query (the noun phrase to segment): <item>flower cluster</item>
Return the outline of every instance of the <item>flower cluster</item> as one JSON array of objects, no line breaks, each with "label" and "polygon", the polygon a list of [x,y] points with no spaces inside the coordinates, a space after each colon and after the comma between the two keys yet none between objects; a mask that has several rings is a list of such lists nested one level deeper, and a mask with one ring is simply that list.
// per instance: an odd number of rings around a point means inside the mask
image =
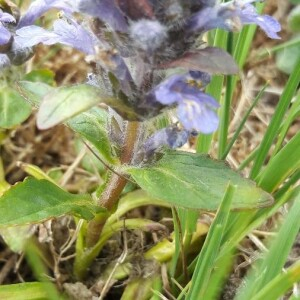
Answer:
[{"label": "flower cluster", "polygon": [[[158,142],[170,146],[181,144],[176,142],[179,131],[182,137],[180,141],[186,140],[189,133],[197,131],[207,134],[214,132],[218,126],[218,118],[216,112],[219,105],[212,97],[204,92],[204,88],[209,82],[212,74],[235,74],[238,69],[232,58],[223,50],[211,47],[199,47],[194,41],[210,29],[219,28],[229,31],[240,30],[245,24],[256,24],[271,38],[279,38],[280,25],[272,17],[265,15],[259,16],[253,4],[257,0],[235,0],[220,4],[213,0],[170,0],[166,1],[154,0],[50,0],[35,0],[17,24],[13,40],[23,48],[32,47],[40,43],[49,45],[59,43],[74,47],[92,57],[96,64],[96,76],[99,87],[119,97],[129,109],[133,110],[138,120],[144,120],[159,114],[168,107],[177,107],[177,117],[181,125],[175,129],[171,126],[158,133],[156,137]],[[51,31],[32,24],[35,20],[52,7],[64,11],[54,23]],[[6,43],[11,38],[5,24],[16,20],[4,12],[0,16],[1,26],[0,31],[5,33],[0,43]],[[85,16],[80,23],[73,16],[74,11]],[[171,69],[175,69],[172,76],[168,76]],[[150,138],[152,146],[154,137]],[[126,118],[126,114],[121,115]]]}]

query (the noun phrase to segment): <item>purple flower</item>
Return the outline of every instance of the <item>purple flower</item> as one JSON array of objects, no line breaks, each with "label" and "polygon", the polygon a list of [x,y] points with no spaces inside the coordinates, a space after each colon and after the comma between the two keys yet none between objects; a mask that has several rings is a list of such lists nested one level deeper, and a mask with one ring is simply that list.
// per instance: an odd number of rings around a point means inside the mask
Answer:
[{"label": "purple flower", "polygon": [[18,28],[31,25],[35,22],[35,20],[49,10],[53,8],[64,11],[65,13],[70,14],[75,11],[74,6],[70,0],[35,0],[29,7],[25,15],[21,17],[21,18],[18,24]]},{"label": "purple flower", "polygon": [[0,45],[5,45],[9,43],[12,37],[11,34],[4,26],[0,25]]},{"label": "purple flower", "polygon": [[85,29],[73,19],[70,17],[64,17],[64,19],[60,19],[55,21],[53,25],[53,31],[49,31],[37,26],[33,25],[24,27],[17,30],[15,39],[18,43],[24,47],[31,47],[40,43],[48,45],[59,43],[71,46],[87,54],[95,54],[95,48],[94,50],[96,44],[94,39],[89,32]]},{"label": "purple flower", "polygon": [[156,150],[161,148],[163,147],[167,147],[173,149],[179,148],[180,147],[184,145],[188,140],[190,134],[191,133],[184,129],[180,129],[176,126],[170,126],[157,131],[147,139],[144,143],[142,147],[142,151],[145,155],[146,157],[150,157]]},{"label": "purple flower", "polygon": [[126,20],[124,16],[120,10],[116,5],[115,1],[109,0],[77,0],[77,6],[78,10],[91,16],[98,18],[103,21],[107,23],[113,29],[117,31],[123,32],[127,32],[128,26]]},{"label": "purple flower", "polygon": [[257,1],[255,0],[251,0],[245,1],[237,0],[209,7],[205,7],[201,10],[193,15],[188,21],[186,27],[189,32],[193,32],[197,31],[204,32],[216,28],[222,28],[229,31],[240,30],[242,25],[251,24],[256,24],[266,33],[268,37],[275,39],[280,39],[277,33],[282,29],[280,25],[273,17],[266,15],[260,15],[257,13],[255,7],[250,4]]},{"label": "purple flower", "polygon": [[250,4],[246,4],[240,12],[239,16],[242,23],[243,24],[256,24],[265,32],[267,36],[273,39],[280,39],[280,38],[277,33],[281,30],[281,27],[278,21],[268,15],[258,15],[255,9],[255,7]]},{"label": "purple flower", "polygon": [[0,9],[0,22],[3,23],[15,23],[16,21],[16,20],[11,14],[4,12]]},{"label": "purple flower", "polygon": [[122,90],[126,95],[130,95],[131,93],[131,84],[130,84],[133,80],[128,68],[123,59],[119,54],[117,51],[107,50],[99,50],[98,53],[98,58],[100,58],[98,62],[105,70],[110,72],[114,74],[118,80],[120,84]]},{"label": "purple flower", "polygon": [[209,75],[201,72],[194,72],[187,75],[174,75],[163,82],[154,89],[154,94],[157,101],[165,105],[177,104],[177,112],[178,118],[186,130],[201,132],[207,134],[214,132],[217,128],[219,123],[217,115],[214,110],[218,108],[219,105],[214,98],[200,90],[202,88],[209,82],[208,79]]},{"label": "purple flower", "polygon": [[4,12],[0,9],[0,45],[4,45],[8,44],[11,40],[12,36],[10,32],[5,26],[6,23],[15,23],[16,21],[14,17],[8,13]]}]

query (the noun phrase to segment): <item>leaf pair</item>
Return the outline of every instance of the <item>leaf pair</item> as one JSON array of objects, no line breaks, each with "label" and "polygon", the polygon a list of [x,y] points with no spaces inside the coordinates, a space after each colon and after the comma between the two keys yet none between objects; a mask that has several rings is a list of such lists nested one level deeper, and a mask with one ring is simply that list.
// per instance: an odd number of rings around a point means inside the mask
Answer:
[{"label": "leaf pair", "polygon": [[[250,209],[270,205],[272,201],[272,197],[261,189],[256,187],[255,183],[242,177],[227,166],[222,162],[213,160],[203,155],[172,151],[165,154],[163,158],[155,164],[146,168],[127,167],[126,172],[130,174],[137,183],[152,197],[166,201],[175,206],[211,211],[215,211],[219,207],[229,182],[236,188],[233,197],[232,209]],[[102,207],[96,207],[89,195],[77,195],[68,193],[49,181],[30,178],[8,190],[0,199],[0,226],[9,226],[40,222],[53,217],[57,217],[68,213],[75,214],[85,219],[92,219],[96,213],[103,211]]]}]

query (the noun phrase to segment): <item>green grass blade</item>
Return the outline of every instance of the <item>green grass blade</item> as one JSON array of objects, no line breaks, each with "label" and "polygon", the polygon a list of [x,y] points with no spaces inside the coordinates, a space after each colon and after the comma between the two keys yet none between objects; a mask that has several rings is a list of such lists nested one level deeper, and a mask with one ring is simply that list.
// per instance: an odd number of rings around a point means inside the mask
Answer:
[{"label": "green grass blade", "polygon": [[293,200],[298,194],[298,190],[294,189],[295,190],[290,190],[280,198],[275,199],[275,203],[273,206],[259,210],[250,211],[246,212],[239,211],[230,213],[230,217],[224,237],[225,242],[220,252],[220,257],[231,251],[246,235],[254,229],[259,227],[263,222],[277,212],[280,207],[287,202]]},{"label": "green grass blade", "polygon": [[275,197],[278,198],[282,197],[291,187],[292,186],[297,183],[300,178],[300,170],[297,170],[284,185],[276,192]]},{"label": "green grass blade", "polygon": [[286,179],[300,168],[300,157],[299,153],[300,145],[300,131],[269,161],[269,162],[265,169],[258,175],[257,180],[259,186],[263,186],[265,190],[271,193],[275,191]]},{"label": "green grass blade", "polygon": [[174,227],[174,234],[175,234],[174,238],[175,244],[175,250],[170,264],[169,271],[171,277],[174,278],[175,276],[177,266],[179,259],[181,249],[182,237],[182,226],[180,223],[180,219],[176,218],[176,216],[177,212],[175,207],[172,208],[172,212]]},{"label": "green grass blade", "polygon": [[275,155],[279,150],[281,146],[292,123],[300,114],[300,93],[299,93],[296,98],[292,105],[286,118],[282,125],[275,148],[273,152],[273,155]]},{"label": "green grass blade", "polygon": [[[237,63],[240,68],[243,68],[244,65],[248,56],[252,43],[256,30],[257,26],[253,25],[249,25],[251,26],[244,27],[239,36],[235,47],[235,51],[233,55]],[[261,4],[257,4],[257,10],[260,14],[262,12],[264,5],[263,3],[259,3]]]},{"label": "green grass blade", "polygon": [[275,239],[272,242],[268,252],[264,257],[263,261],[260,260],[255,266],[255,267],[246,278],[245,284],[239,291],[235,300],[249,300],[253,297],[280,273],[285,263],[290,250],[300,229],[300,197],[299,192],[294,203],[289,212]]},{"label": "green grass blade", "polygon": [[[238,34],[237,38],[233,39],[232,33],[230,36],[232,39],[229,39],[229,43],[227,49],[233,56],[240,69],[243,69],[245,63],[249,53],[251,46],[256,30],[257,26],[253,25],[244,27],[242,31]],[[229,120],[231,104],[238,79],[238,76],[228,76],[227,79],[226,86],[225,99],[224,103],[225,103],[222,116],[221,121],[219,140],[219,158],[223,157],[226,146],[227,137],[229,125]],[[262,12],[264,4],[260,4],[256,3],[258,13]],[[232,48],[234,44],[234,50]]]},{"label": "green grass blade", "polygon": [[11,300],[35,300],[48,299],[48,293],[47,291],[52,288],[52,284],[50,283],[32,282],[28,282],[26,283],[13,284],[5,285],[1,285],[0,288],[0,299]]},{"label": "green grass blade", "polygon": [[258,152],[259,149],[257,148],[251,152],[241,163],[238,168],[238,171],[240,171],[247,167],[255,158],[257,156]]},{"label": "green grass blade", "polygon": [[293,38],[291,39],[286,42],[282,43],[271,48],[263,49],[258,52],[257,55],[259,59],[263,59],[265,57],[278,51],[282,50],[286,48],[293,47],[299,44],[300,46],[300,38],[299,36],[295,38]]},{"label": "green grass blade", "polygon": [[218,255],[223,235],[224,229],[226,225],[228,218],[229,214],[234,191],[234,187],[229,184],[228,186],[222,202],[214,220],[211,226],[200,254],[198,257],[196,268],[193,275],[191,282],[191,287],[188,293],[187,298],[189,300],[198,299],[202,299],[208,284],[210,276],[213,270],[215,263],[215,261]]},{"label": "green grass blade", "polygon": [[[234,76],[227,76],[226,79],[226,88],[225,93],[224,100],[221,106],[219,114],[220,116],[220,122],[218,134],[218,157],[221,158],[225,150],[227,143],[227,139],[230,120],[231,106],[233,94],[233,92],[232,88],[234,88],[233,84]],[[233,33],[228,33],[227,44],[227,52],[231,54],[233,52],[232,48],[233,48],[234,39],[233,37]]]},{"label": "green grass blade", "polygon": [[[174,229],[175,235],[175,252],[172,258],[172,260],[169,268],[170,272],[170,276],[174,278],[176,275],[176,271],[178,270],[178,266],[179,262],[183,263],[182,261],[183,255],[185,255],[186,251],[190,245],[192,235],[196,229],[196,227],[198,216],[198,211],[180,208],[173,208]],[[187,267],[186,265],[182,267]],[[181,269],[182,272],[182,268]]]},{"label": "green grass blade", "polygon": [[258,174],[261,169],[264,162],[272,145],[272,144],[276,137],[280,128],[282,121],[287,109],[298,86],[300,82],[300,60],[299,60],[290,76],[288,81],[283,92],[275,112],[267,129],[264,137],[259,147],[259,151],[254,162],[254,164],[251,170],[250,177],[255,178]]},{"label": "green grass blade", "polygon": [[[47,275],[48,271],[47,271],[45,255],[31,239],[26,246],[25,252],[26,258],[37,280],[41,282],[45,283],[48,288],[44,291],[47,295],[48,296],[44,299],[53,300],[64,300],[65,298],[60,295],[59,294],[54,284],[51,284],[50,280],[49,280]],[[27,299],[25,294],[23,299]]]},{"label": "green grass blade", "polygon": [[233,145],[237,139],[243,128],[250,114],[254,108],[257,104],[264,92],[267,87],[267,83],[258,94],[255,98],[253,102],[242,119],[232,138],[228,144],[226,148],[221,157],[222,160],[225,160]]},{"label": "green grass blade", "polygon": [[230,274],[233,262],[234,254],[233,256],[234,251],[227,253],[221,257],[218,258],[215,264],[215,267],[209,281],[209,288],[206,289],[204,294],[203,299],[208,300],[214,300],[218,299],[223,287],[225,282],[228,278],[229,274]]},{"label": "green grass blade", "polygon": [[275,277],[272,281],[271,281],[253,297],[252,296],[251,300],[279,299],[278,298],[283,295],[290,289],[291,289],[294,283],[300,280],[300,261],[298,261],[284,272]]},{"label": "green grass blade", "polygon": [[[223,86],[224,76],[215,75],[217,76],[213,76],[212,80],[206,89],[206,93],[210,94],[212,96],[219,102],[220,102],[222,93]],[[196,145],[196,151],[199,153],[206,153],[209,151],[211,143],[213,136],[212,134],[208,135],[200,134],[198,137]],[[223,30],[219,29],[217,29],[215,35],[213,46],[218,47],[225,49],[226,49],[228,33]]]}]

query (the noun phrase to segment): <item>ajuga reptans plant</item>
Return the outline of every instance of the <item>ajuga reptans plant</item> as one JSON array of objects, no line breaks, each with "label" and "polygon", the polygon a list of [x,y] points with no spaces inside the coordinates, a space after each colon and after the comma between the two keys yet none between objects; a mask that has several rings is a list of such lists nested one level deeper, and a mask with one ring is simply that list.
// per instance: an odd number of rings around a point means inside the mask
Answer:
[{"label": "ajuga reptans plant", "polygon": [[[217,100],[205,92],[206,86],[210,83],[212,75],[219,74],[231,75],[238,73],[238,68],[232,57],[225,51],[216,47],[207,46],[205,39],[206,33],[210,30],[218,28],[228,31],[239,31],[246,24],[257,24],[269,38],[279,39],[280,24],[269,15],[259,15],[255,8],[255,0],[237,0],[220,4],[213,0],[126,0],[88,0],[66,1],[35,0],[23,16],[17,17],[12,10],[4,7],[0,12],[0,57],[1,69],[17,62],[23,62],[31,56],[37,44],[53,45],[58,43],[72,47],[86,54],[86,58],[94,67],[94,72],[88,75],[85,85],[97,92],[91,95],[105,95],[103,102],[108,105],[111,118],[111,126],[108,130],[112,144],[118,144],[119,151],[114,152],[122,166],[142,166],[154,163],[159,157],[154,154],[163,148],[178,148],[185,144],[191,135],[210,134],[217,130],[219,123],[217,111],[220,105]],[[127,175],[117,173],[112,166],[107,165],[109,172],[106,183],[97,190],[97,204],[107,209],[108,213],[95,217],[86,227],[84,246],[81,253],[77,253],[75,267],[77,276],[82,277],[93,260],[99,252],[99,238],[109,216],[113,211],[128,180]],[[51,30],[33,24],[43,14],[52,8],[60,10],[58,19],[54,21]],[[163,125],[153,130],[147,126],[161,115],[171,115]],[[38,112],[37,124],[40,129],[46,129],[60,122],[50,124],[40,117]],[[59,121],[68,121],[67,117]],[[117,170],[122,172],[122,167]]]}]

